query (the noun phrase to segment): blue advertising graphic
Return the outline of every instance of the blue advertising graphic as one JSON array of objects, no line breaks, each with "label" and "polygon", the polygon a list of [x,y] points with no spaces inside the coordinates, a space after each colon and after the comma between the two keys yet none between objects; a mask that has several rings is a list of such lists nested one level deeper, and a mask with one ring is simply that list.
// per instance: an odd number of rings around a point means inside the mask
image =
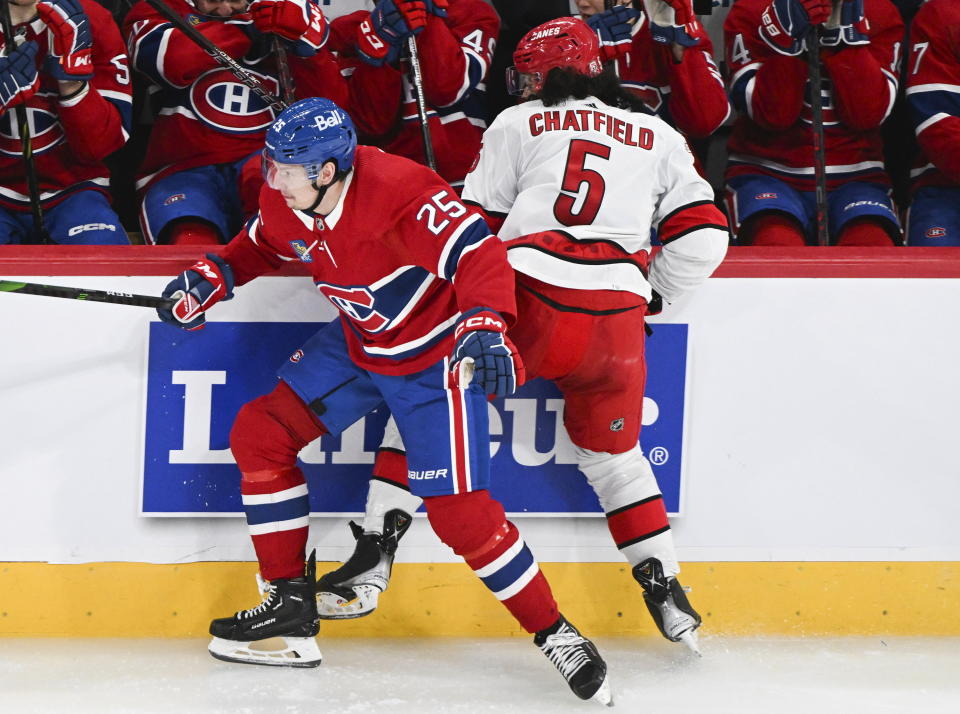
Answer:
[{"label": "blue advertising graphic", "polygon": [[[212,322],[202,331],[185,333],[158,322],[150,325],[144,461],[141,508],[144,515],[205,515],[242,513],[238,471],[229,448],[229,431],[242,404],[270,391],[276,384],[276,369],[324,323]],[[601,512],[597,498],[575,465],[573,450],[562,424],[563,401],[556,387],[543,380],[534,380],[510,397],[490,403],[492,493],[510,513],[571,514]],[[658,324],[647,344],[648,376],[641,443],[656,475],[669,513],[679,512],[682,465],[687,333],[687,325]],[[381,408],[334,438],[326,436],[302,450],[299,464],[308,479],[311,513],[362,513],[368,480],[388,414]]]}]

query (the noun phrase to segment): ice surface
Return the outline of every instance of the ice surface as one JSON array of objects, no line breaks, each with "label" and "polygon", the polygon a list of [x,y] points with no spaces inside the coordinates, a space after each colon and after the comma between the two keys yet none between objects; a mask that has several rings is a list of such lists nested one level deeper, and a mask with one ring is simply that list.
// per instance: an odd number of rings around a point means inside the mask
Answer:
[{"label": "ice surface", "polygon": [[[202,640],[11,639],[0,639],[0,713],[11,714],[94,712],[98,714],[159,712],[255,714],[350,713],[601,712],[599,704],[577,701],[546,659],[525,639],[320,639],[325,663],[318,668],[299,670],[223,663],[210,658]],[[598,638],[597,642],[610,667],[616,708],[621,714],[757,714],[960,714],[960,638],[734,638],[704,635],[701,639],[704,657],[698,660],[678,646],[659,639]]]}]

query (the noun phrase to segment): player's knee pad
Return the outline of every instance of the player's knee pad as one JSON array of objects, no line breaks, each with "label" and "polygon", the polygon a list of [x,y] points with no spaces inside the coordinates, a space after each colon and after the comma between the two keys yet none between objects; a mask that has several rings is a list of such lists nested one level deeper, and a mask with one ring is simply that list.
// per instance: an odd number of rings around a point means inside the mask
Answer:
[{"label": "player's knee pad", "polygon": [[502,539],[507,533],[507,522],[502,505],[491,498],[487,490],[480,490],[462,494],[439,496],[425,498],[424,502],[430,523],[437,536],[457,554],[468,560],[494,547],[498,538]]},{"label": "player's knee pad", "polygon": [[635,446],[628,451],[616,454],[589,450],[575,447],[575,451],[579,468],[595,491],[604,511],[609,513],[630,504],[660,495],[661,492],[649,463],[643,455],[639,446]]},{"label": "player's knee pad", "polygon": [[285,382],[280,381],[273,391],[244,405],[239,412],[232,427],[230,437],[231,450],[242,473],[289,468],[295,466],[297,455],[302,448],[326,431],[308,408]]}]

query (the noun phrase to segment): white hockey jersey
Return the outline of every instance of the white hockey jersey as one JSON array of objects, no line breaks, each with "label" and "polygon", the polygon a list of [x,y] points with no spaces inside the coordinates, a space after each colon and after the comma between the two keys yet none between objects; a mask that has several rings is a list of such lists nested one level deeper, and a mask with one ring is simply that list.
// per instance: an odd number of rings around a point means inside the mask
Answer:
[{"label": "white hockey jersey", "polygon": [[664,247],[651,262],[648,276],[622,265],[585,266],[533,248],[510,249],[509,258],[514,269],[549,284],[575,289],[626,290],[650,300],[651,286],[669,302],[704,281],[723,259],[729,239],[727,220],[714,204],[712,187],[697,173],[692,154],[684,138],[659,118],[612,107],[591,96],[546,108],[538,99],[504,110],[484,133],[481,151],[473,170],[467,175],[462,196],[465,202],[476,204],[492,217],[505,217],[498,234],[504,241],[545,231],[561,231],[574,241],[612,241],[628,253],[650,252],[651,229],[656,229]]}]

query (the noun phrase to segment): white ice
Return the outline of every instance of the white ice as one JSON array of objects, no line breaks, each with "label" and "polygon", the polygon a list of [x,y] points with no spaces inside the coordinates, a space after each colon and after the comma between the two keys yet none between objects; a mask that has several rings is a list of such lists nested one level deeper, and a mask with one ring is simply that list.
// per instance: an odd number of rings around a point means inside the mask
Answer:
[{"label": "white ice", "polygon": [[[337,713],[424,714],[455,712],[598,712],[600,704],[578,701],[546,659],[525,639],[320,639],[325,662],[318,668],[301,670],[221,663],[209,657],[202,640],[12,639],[0,639],[0,711],[4,714],[98,713],[261,714]],[[597,638],[597,642],[609,665],[616,708],[622,714],[960,714],[960,638],[739,638],[705,636],[701,639],[704,655],[701,660],[660,639]]]}]

